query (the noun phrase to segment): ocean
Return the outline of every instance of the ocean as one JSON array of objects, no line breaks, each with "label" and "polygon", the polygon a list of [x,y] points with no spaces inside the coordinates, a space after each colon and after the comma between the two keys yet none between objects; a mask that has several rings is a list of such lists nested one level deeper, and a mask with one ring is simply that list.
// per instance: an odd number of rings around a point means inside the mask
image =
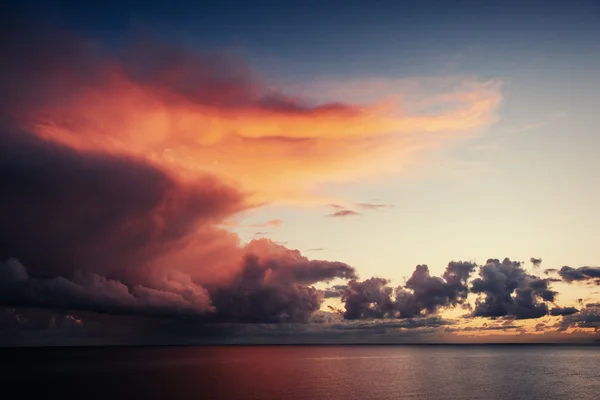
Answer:
[{"label": "ocean", "polygon": [[600,399],[600,346],[502,345],[442,345],[438,346],[262,346],[49,348],[0,349],[0,379],[4,393],[14,393],[6,398],[24,398],[41,395],[64,399],[223,399],[227,400],[314,399],[348,400],[411,399],[499,400]]}]

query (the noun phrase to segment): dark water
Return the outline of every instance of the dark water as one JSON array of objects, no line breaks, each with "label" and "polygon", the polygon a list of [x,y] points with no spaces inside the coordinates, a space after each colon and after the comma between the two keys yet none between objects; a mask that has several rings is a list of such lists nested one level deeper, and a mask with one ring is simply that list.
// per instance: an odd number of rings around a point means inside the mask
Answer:
[{"label": "dark water", "polygon": [[65,399],[133,399],[137,398],[200,399],[370,399],[512,399],[583,399],[600,400],[600,347],[506,346],[316,346],[282,347],[191,347],[169,348],[108,348],[0,349],[0,381],[4,393],[14,393],[12,398],[27,398],[31,395],[42,395]]}]

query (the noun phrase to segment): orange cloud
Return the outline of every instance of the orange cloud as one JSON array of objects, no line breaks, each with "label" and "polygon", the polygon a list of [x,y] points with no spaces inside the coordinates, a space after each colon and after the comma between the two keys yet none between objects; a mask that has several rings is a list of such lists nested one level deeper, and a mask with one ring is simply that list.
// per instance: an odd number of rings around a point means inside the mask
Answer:
[{"label": "orange cloud", "polygon": [[229,182],[234,182],[260,202],[276,200],[301,201],[307,199],[310,189],[321,183],[359,178],[402,169],[424,149],[440,146],[492,123],[501,98],[498,85],[493,82],[463,81],[457,86],[442,86],[443,93],[432,92],[425,109],[417,109],[406,103],[400,92],[366,104],[346,103],[344,97],[335,102],[316,103],[306,96],[287,95],[271,89],[237,60],[224,56],[200,56],[179,50],[166,49],[158,46],[142,46],[132,49],[133,56],[98,60],[76,46],[78,58],[95,61],[87,80],[80,70],[73,79],[70,73],[81,61],[68,65],[54,64],[39,73],[48,77],[47,92],[60,92],[60,102],[41,101],[37,108],[29,107],[23,116],[28,127],[42,137],[65,144],[76,149],[95,150],[143,157],[168,169],[184,180],[192,179],[202,172],[213,172]]}]

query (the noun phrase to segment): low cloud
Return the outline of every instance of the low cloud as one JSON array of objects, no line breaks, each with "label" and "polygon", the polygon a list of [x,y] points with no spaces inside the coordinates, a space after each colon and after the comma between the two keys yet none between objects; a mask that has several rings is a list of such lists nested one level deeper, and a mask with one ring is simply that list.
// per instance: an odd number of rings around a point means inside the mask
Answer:
[{"label": "low cloud", "polygon": [[578,313],[573,314],[564,316],[559,326],[559,330],[563,331],[569,328],[591,328],[596,331],[600,331],[600,307],[593,305],[589,305],[584,308]]},{"label": "low cloud", "polygon": [[217,311],[216,321],[273,323],[282,322],[308,322],[313,313],[319,309],[322,303],[323,293],[311,286],[318,282],[326,282],[336,278],[350,279],[356,276],[355,270],[346,264],[337,262],[310,260],[303,256],[296,250],[291,250],[267,240],[251,242],[246,250],[248,253],[244,261],[242,269],[228,285],[209,289],[213,303]]},{"label": "low cloud", "polygon": [[404,286],[400,286],[394,289],[388,285],[389,280],[381,278],[373,278],[360,282],[355,280],[350,282],[341,296],[345,306],[344,318],[349,319],[394,318],[409,318],[431,314],[436,312],[443,307],[453,307],[464,303],[469,293],[467,282],[476,265],[464,262],[450,262],[447,267],[442,277],[431,277],[427,265],[418,265],[410,278]]},{"label": "low cloud", "polygon": [[555,307],[551,309],[549,314],[553,316],[566,316],[574,314],[579,312],[578,308],[572,307]]},{"label": "low cloud", "polygon": [[473,280],[470,291],[484,296],[477,300],[474,311],[472,316],[485,317],[509,317],[520,319],[538,318],[548,314],[548,307],[546,302],[553,302],[557,293],[549,289],[549,281],[529,274],[522,268],[521,263],[506,258],[501,262],[497,259],[490,259],[479,269],[479,277]]},{"label": "low cloud", "polygon": [[[59,276],[47,279],[32,278],[24,266],[17,259],[10,259],[0,264],[0,304],[12,307],[25,307],[91,311],[99,313],[156,316],[162,317],[203,316],[215,311],[206,289],[188,282],[187,288],[179,292],[164,290],[137,285],[129,287],[122,282],[105,278],[93,273],[76,274],[72,280]],[[183,282],[175,282],[179,287]]]},{"label": "low cloud", "polygon": [[600,285],[600,267],[591,267],[585,266],[577,268],[572,268],[567,266],[563,266],[558,272],[558,273],[564,281],[569,283],[586,281],[587,282],[593,282],[598,285]]},{"label": "low cloud", "polygon": [[12,341],[24,345],[101,345],[156,344],[309,344],[316,343],[347,344],[438,342],[451,336],[444,333],[444,327],[451,326],[454,322],[435,317],[400,320],[380,320],[375,323],[367,321],[345,321],[337,314],[317,312],[310,324],[287,323],[268,324],[217,323],[207,323],[191,319],[159,319],[140,316],[118,315],[106,315],[77,311],[7,308],[0,307],[0,342]]},{"label": "low cloud", "polygon": [[90,311],[99,313],[137,315],[164,317],[194,317],[203,321],[252,322],[274,323],[283,322],[308,322],[312,314],[321,307],[323,296],[313,285],[318,282],[326,282],[336,278],[351,279],[356,277],[354,269],[346,264],[339,262],[309,260],[296,250],[291,250],[267,240],[263,239],[251,242],[243,249],[246,253],[242,266],[230,281],[208,284],[204,287],[194,283],[191,277],[182,273],[165,274],[162,280],[152,279],[153,286],[134,285],[86,271],[74,271],[69,279],[59,276],[48,278],[33,278],[17,259],[10,259],[0,265],[0,305],[7,306]]}]

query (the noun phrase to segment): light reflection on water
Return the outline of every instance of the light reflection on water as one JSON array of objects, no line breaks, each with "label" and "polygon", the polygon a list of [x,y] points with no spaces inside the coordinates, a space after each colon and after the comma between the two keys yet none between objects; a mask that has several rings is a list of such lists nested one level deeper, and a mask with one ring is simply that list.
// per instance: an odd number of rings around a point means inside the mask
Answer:
[{"label": "light reflection on water", "polygon": [[316,346],[278,347],[93,348],[0,350],[0,379],[27,392],[52,393],[63,398],[149,398],[248,399],[461,399],[568,399],[597,400],[600,392],[600,347],[504,346],[414,346]]}]

